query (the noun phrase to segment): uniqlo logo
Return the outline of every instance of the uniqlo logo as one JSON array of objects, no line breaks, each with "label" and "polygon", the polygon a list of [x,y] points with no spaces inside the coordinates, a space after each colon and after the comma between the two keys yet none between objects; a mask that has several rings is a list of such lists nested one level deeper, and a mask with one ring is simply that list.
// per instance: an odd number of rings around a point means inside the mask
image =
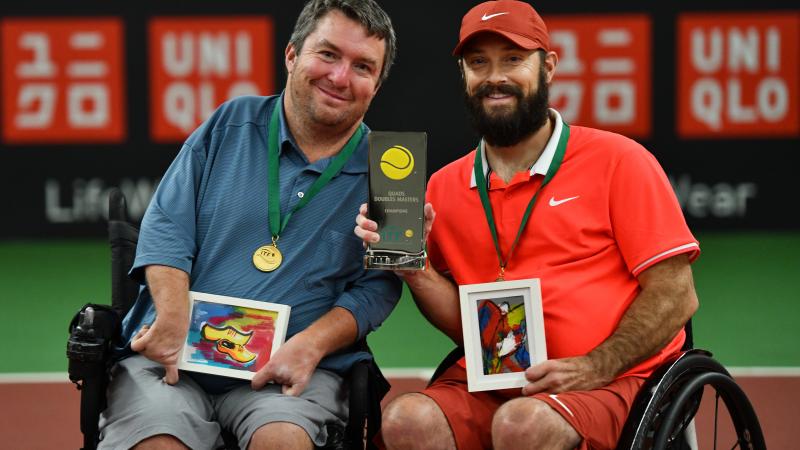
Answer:
[{"label": "uniqlo logo", "polygon": [[796,14],[758,12],[758,14],[746,13],[682,14],[678,20],[678,134],[682,137],[792,137],[800,134],[800,121],[798,117],[798,89],[800,81],[798,77],[798,31],[800,27],[800,15]]},{"label": "uniqlo logo", "polygon": [[651,26],[650,19],[643,15],[626,15],[620,16],[554,16],[546,18],[550,34],[551,48],[557,52],[559,59],[554,80],[550,90],[550,103],[568,123],[605,129],[640,138],[649,137],[651,130],[651,63],[650,58]]},{"label": "uniqlo logo", "polygon": [[218,105],[231,98],[242,95],[264,95],[272,92],[274,81],[273,54],[273,28],[269,17],[255,17],[201,18],[152,18],[149,27],[151,114],[151,138],[158,142],[173,142],[185,139],[192,130],[211,115]]},{"label": "uniqlo logo", "polygon": [[56,18],[50,19],[4,19],[0,25],[2,40],[2,127],[2,136],[6,143],[17,143],[88,142],[117,143],[125,140],[123,47],[122,24],[118,18]]}]

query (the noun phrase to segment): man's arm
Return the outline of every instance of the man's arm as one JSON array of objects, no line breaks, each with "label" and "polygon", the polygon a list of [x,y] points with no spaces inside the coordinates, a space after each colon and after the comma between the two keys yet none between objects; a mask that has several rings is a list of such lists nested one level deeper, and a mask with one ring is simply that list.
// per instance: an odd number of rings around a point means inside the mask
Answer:
[{"label": "man's arm", "polygon": [[463,339],[458,289],[453,282],[436,271],[431,265],[428,263],[424,271],[398,272],[402,279],[406,282],[419,309],[429,322],[445,334],[458,345],[462,345]]},{"label": "man's arm", "polygon": [[[458,288],[453,282],[436,271],[429,263],[423,271],[396,271],[395,273],[406,282],[419,309],[429,322],[448,336],[459,346],[463,341],[459,303]],[[367,218],[367,204],[362,204],[356,220],[356,226],[353,232],[367,244],[379,242],[380,236],[377,232],[377,223]],[[424,217],[423,242],[426,242],[432,228],[436,213],[430,203],[426,203],[424,207]]]},{"label": "man's arm", "polygon": [[178,380],[178,372],[177,367],[178,357],[188,331],[189,319],[189,302],[188,298],[189,282],[188,274],[181,270],[170,267],[157,265],[150,265],[145,268],[145,274],[157,315],[152,325],[144,325],[131,340],[131,349],[154,361],[163,365],[166,370],[165,381],[170,384],[175,384]]},{"label": "man's arm", "polygon": [[335,307],[307,328],[291,338],[276,352],[265,366],[255,374],[251,383],[252,389],[261,389],[268,381],[283,385],[283,393],[296,396],[303,392],[315,369],[323,357],[327,355],[352,344],[356,341],[358,334],[358,328],[355,318],[347,309]]},{"label": "man's arm", "polygon": [[682,254],[664,260],[643,271],[638,278],[641,290],[622,318],[615,332],[586,356],[550,360],[528,368],[525,375],[529,382],[523,389],[523,394],[530,395],[540,392],[558,393],[568,391],[597,389],[608,384],[625,371],[655,354],[668,344],[697,310],[698,302],[694,287],[688,255]]}]

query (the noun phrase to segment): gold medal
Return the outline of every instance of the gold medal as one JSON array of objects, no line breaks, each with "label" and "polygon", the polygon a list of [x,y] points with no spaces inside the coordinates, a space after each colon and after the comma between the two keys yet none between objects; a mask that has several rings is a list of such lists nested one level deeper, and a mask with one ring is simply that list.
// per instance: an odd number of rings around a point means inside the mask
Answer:
[{"label": "gold medal", "polygon": [[504,281],[504,278],[505,266],[501,264],[498,277],[495,281],[499,282]]},{"label": "gold medal", "polygon": [[271,272],[278,268],[282,262],[282,254],[274,243],[271,245],[265,245],[258,248],[254,253],[252,259],[253,263],[257,269],[263,272]]}]

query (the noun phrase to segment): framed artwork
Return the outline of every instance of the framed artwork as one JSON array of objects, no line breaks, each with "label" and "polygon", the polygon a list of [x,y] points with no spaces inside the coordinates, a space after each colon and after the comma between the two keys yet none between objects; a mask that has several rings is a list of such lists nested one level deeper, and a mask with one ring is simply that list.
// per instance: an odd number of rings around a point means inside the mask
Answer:
[{"label": "framed artwork", "polygon": [[245,379],[252,379],[255,373],[269,361],[270,357],[284,342],[291,308],[286,305],[210,294],[190,291],[190,324],[185,344],[179,359],[178,369],[194,371]]},{"label": "framed artwork", "polygon": [[469,392],[522,387],[527,383],[524,373],[528,367],[547,359],[539,278],[459,286],[460,303]]}]

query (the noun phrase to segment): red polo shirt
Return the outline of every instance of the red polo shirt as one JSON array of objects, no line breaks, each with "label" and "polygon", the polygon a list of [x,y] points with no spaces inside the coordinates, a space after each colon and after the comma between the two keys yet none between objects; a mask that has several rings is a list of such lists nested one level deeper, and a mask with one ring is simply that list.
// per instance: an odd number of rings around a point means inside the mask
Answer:
[{"label": "red polo shirt", "polygon": [[[689,253],[692,261],[699,255],[699,245],[688,229],[674,193],[663,171],[653,156],[636,142],[617,134],[571,125],[571,133],[562,164],[556,175],[541,191],[524,232],[505,270],[505,280],[540,278],[541,284],[548,358],[553,359],[587,354],[614,332],[620,319],[641,289],[635,276],[655,263],[680,253]],[[450,275],[458,285],[496,281],[499,271],[498,259],[473,176],[474,151],[434,173],[428,185],[427,199],[438,213],[428,241],[429,260],[437,270]],[[542,181],[551,161],[562,127],[561,117],[556,113],[556,128],[542,155],[529,172],[519,172],[508,184],[490,171],[488,179],[489,191],[500,247],[506,257],[519,228],[527,204]],[[629,370],[625,375],[647,376],[668,356],[680,350],[685,338],[682,330],[659,354]]]}]

